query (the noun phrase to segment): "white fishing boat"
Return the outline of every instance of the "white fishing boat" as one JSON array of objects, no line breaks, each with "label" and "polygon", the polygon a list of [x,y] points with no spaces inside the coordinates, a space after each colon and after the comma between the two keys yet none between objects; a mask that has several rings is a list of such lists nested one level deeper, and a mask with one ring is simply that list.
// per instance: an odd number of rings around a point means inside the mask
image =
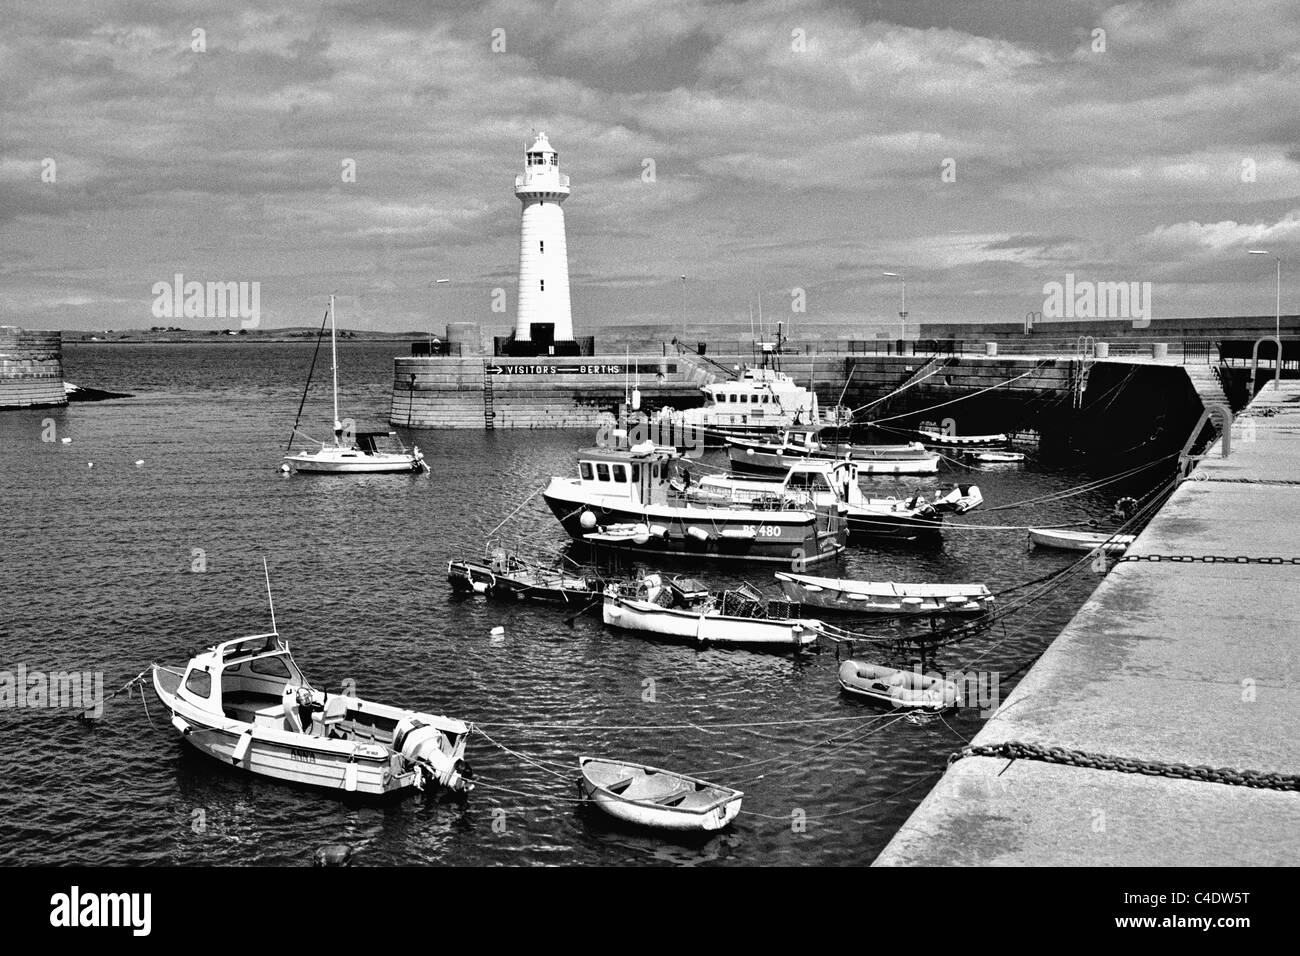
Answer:
[{"label": "white fishing boat", "polygon": [[731,437],[726,438],[729,459],[734,470],[752,473],[783,473],[800,461],[811,459],[828,460],[849,460],[857,463],[862,474],[879,475],[929,475],[938,473],[940,457],[919,442],[872,445],[819,441],[813,431],[785,430],[773,441]]},{"label": "white fishing boat", "polygon": [[472,727],[462,721],[373,702],[350,694],[334,694],[311,686],[273,625],[273,632],[221,642],[196,655],[182,668],[152,665],[153,687],[184,742],[210,757],[258,775],[340,792],[377,796],[437,785],[461,793],[472,789],[472,772],[465,761],[466,742]]},{"label": "white fishing boat", "polygon": [[574,540],[639,552],[749,561],[813,564],[843,552],[848,532],[843,509],[772,500],[763,506],[725,499],[687,495],[673,480],[672,473],[681,456],[648,442],[627,449],[591,448],[578,453],[578,477],[552,477],[542,497]]},{"label": "white fishing boat", "polygon": [[[333,442],[318,442],[318,449],[284,455],[282,468],[298,472],[324,474],[398,473],[428,470],[425,460],[417,445],[408,452],[392,430],[364,431],[345,429],[339,417],[338,396],[338,371],[334,299],[331,294],[329,305],[333,383]],[[290,441],[290,451],[295,438],[301,434],[296,419]]]},{"label": "white fishing boat", "polygon": [[787,598],[803,606],[854,614],[881,614],[892,615],[921,614],[966,615],[983,613],[993,608],[994,598],[985,584],[944,584],[877,582],[840,579],[783,572],[777,572],[775,576]]},{"label": "white fishing boat", "polygon": [[678,595],[689,593],[662,580],[661,575],[651,574],[634,583],[609,585],[605,592],[603,619],[606,624],[620,629],[638,631],[699,644],[715,644],[774,650],[801,648],[815,643],[824,626],[820,620],[798,618],[786,602],[767,602],[751,588],[744,587],[701,599],[681,600]]},{"label": "white fishing boat", "polygon": [[584,756],[580,761],[581,777],[580,786],[583,796],[608,815],[621,821],[642,826],[675,831],[717,831],[727,826],[740,812],[744,792],[685,775],[640,764]]},{"label": "white fishing boat", "polygon": [[1025,463],[1027,455],[1017,452],[985,451],[969,451],[964,454],[968,461],[989,465],[1017,465]]},{"label": "white fishing boat", "polygon": [[801,502],[820,507],[840,506],[845,510],[851,534],[912,539],[940,533],[945,513],[963,514],[983,503],[982,493],[976,485],[956,485],[946,490],[937,490],[930,499],[919,492],[906,496],[872,497],[863,492],[859,479],[863,467],[861,462],[807,458],[794,461],[782,477],[760,477],[729,475],[708,475],[697,482],[701,493],[725,496],[734,501],[756,504],[778,500]]},{"label": "white fishing boat", "polygon": [[895,708],[932,712],[939,712],[956,706],[959,700],[957,684],[938,677],[907,670],[901,670],[885,666],[847,660],[839,668],[839,684],[844,692]]},{"label": "white fishing boat", "polygon": [[1136,538],[1133,534],[1112,534],[1104,532],[1087,532],[1058,529],[1044,529],[1028,528],[1028,536],[1031,547],[1040,547],[1087,552],[1103,548],[1107,554],[1122,554]]}]

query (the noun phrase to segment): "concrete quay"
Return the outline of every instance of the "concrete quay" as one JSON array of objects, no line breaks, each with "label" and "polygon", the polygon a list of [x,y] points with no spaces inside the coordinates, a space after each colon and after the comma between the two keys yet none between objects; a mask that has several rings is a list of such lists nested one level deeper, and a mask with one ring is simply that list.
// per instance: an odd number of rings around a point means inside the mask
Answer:
[{"label": "concrete quay", "polygon": [[[1015,741],[1149,761],[1300,775],[1300,564],[1289,563],[1300,550],[1300,383],[1284,381],[1279,389],[1268,383],[1234,422],[1228,458],[1217,442],[1138,537],[1126,555],[1284,557],[1283,564],[1120,561],[972,741],[977,747]],[[1300,792],[1071,766],[1030,759],[972,756],[955,761],[875,861],[875,865],[1295,865],[1300,862]]]}]

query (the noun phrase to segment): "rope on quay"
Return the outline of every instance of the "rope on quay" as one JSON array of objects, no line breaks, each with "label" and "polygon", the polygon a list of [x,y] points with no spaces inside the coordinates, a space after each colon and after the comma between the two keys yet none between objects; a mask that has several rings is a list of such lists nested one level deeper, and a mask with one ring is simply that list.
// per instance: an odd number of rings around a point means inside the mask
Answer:
[{"label": "rope on quay", "polygon": [[1216,767],[1116,756],[1074,749],[1017,741],[1009,741],[998,744],[967,747],[949,756],[948,766],[965,757],[990,757],[1012,760],[1025,759],[1092,769],[1157,776],[1262,789],[1300,791],[1300,776],[1278,772]]}]

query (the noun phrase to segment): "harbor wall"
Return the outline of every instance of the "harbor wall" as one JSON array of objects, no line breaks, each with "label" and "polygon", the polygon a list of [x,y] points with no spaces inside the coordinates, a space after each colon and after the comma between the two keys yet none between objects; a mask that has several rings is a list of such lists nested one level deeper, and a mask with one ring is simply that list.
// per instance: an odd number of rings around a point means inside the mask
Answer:
[{"label": "harbor wall", "polygon": [[63,378],[61,333],[57,331],[35,331],[0,325],[0,408],[65,405],[67,401]]}]

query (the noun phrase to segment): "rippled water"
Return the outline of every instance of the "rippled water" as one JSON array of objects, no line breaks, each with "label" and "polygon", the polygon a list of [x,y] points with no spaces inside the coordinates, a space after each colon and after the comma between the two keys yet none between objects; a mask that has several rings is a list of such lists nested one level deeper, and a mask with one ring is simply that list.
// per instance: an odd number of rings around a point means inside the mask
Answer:
[{"label": "rippled water", "polygon": [[[0,863],[304,863],[322,842],[349,842],[365,864],[703,863],[860,864],[870,862],[928,790],[950,753],[976,732],[982,719],[971,709],[922,725],[883,716],[837,694],[835,653],[782,656],[676,646],[621,635],[590,615],[566,626],[563,611],[453,597],[444,575],[448,557],[480,555],[485,535],[522,502],[525,506],[501,533],[537,551],[561,547],[564,536],[536,493],[549,475],[571,472],[573,451],[592,437],[582,432],[413,432],[434,469],[431,476],[283,477],[276,471],[311,358],[311,344],[219,343],[196,346],[122,345],[68,346],[65,359],[69,381],[135,393],[133,398],[61,409],[0,412],[0,594],[0,670],[102,670],[114,690],[153,661],[182,664],[191,648],[269,628],[260,560],[270,563],[279,629],[315,684],[354,679],[362,696],[475,721],[516,757],[475,736],[469,757],[484,784],[466,800],[418,795],[385,804],[359,803],[241,774],[183,747],[154,698],[118,697],[91,727],[58,710],[0,710],[5,772],[0,781]],[[576,759],[585,754],[612,755],[708,775],[746,790],[744,811],[729,832],[702,840],[678,840],[620,829],[575,802]],[[985,581],[996,591],[1074,562],[1070,554],[1026,550],[1022,531],[949,530],[941,548],[859,547],[817,573],[877,579]],[[940,653],[938,667],[1015,672],[1051,640],[1097,582],[1085,572],[1003,627]],[[387,414],[392,346],[342,345],[343,415],[382,425]],[[1076,521],[1105,514],[1118,494],[1143,490],[1140,484],[1014,512],[976,512],[961,520],[973,525]],[[1077,485],[1088,476],[1035,468],[975,476],[990,507]],[[763,568],[711,568],[701,573],[712,586],[767,579]],[[328,391],[318,389],[304,414],[307,431],[327,431]],[[931,488],[959,476],[894,480],[882,489]],[[42,441],[49,419],[70,444]],[[190,571],[201,550],[207,572]]]}]

